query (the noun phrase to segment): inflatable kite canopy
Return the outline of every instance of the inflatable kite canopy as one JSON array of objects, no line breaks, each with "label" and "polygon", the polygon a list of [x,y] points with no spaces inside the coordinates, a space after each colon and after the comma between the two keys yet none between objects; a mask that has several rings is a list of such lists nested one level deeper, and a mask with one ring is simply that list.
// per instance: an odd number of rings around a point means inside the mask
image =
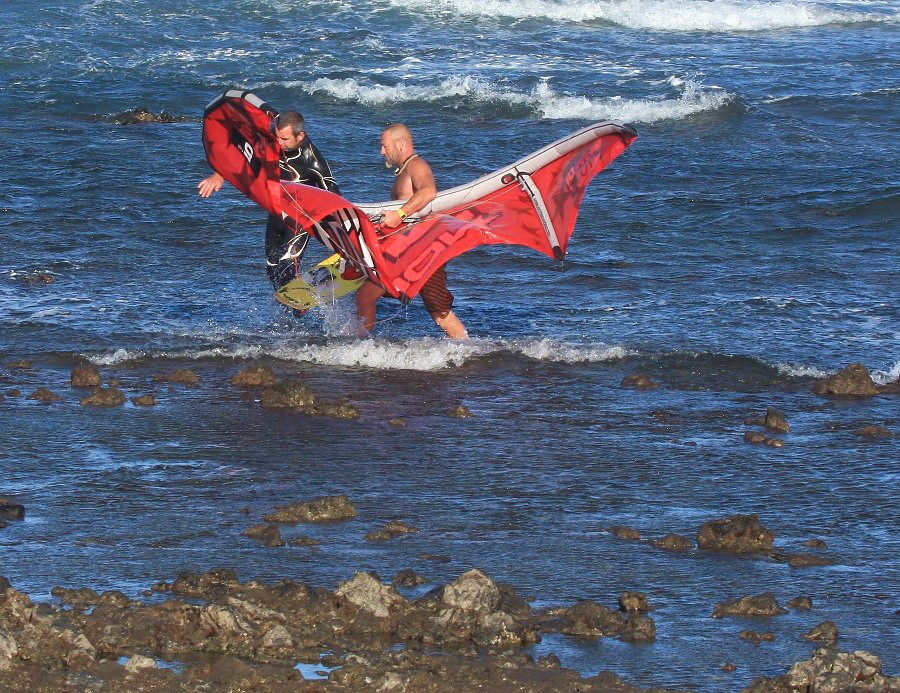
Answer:
[{"label": "inflatable kite canopy", "polygon": [[563,138],[505,168],[468,183],[438,193],[434,201],[398,229],[382,229],[378,222],[386,210],[399,208],[403,200],[356,205],[333,193],[301,184],[279,181],[278,146],[270,128],[276,112],[248,91],[229,90],[206,107],[202,138],[210,166],[267,211],[282,215],[344,257],[355,268],[383,286],[389,294],[404,301],[412,299],[435,270],[449,260],[477,246],[487,244],[513,244],[532,248],[559,261],[564,257],[588,183],[630,145],[638,135],[631,127],[612,121],[596,123]]}]

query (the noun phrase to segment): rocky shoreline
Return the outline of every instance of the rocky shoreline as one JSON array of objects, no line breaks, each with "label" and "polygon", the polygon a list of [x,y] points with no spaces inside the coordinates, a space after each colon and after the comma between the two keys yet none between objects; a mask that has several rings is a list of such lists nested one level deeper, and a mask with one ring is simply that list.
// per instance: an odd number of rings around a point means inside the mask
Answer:
[{"label": "rocky shoreline", "polygon": [[[182,573],[171,583],[159,583],[146,592],[147,601],[130,599],[120,591],[98,593],[90,589],[53,588],[60,605],[35,603],[0,577],[0,691],[106,691],[123,692],[220,690],[225,691],[496,691],[661,691],[633,687],[608,670],[587,678],[561,666],[559,658],[551,653],[536,660],[524,650],[547,634],[560,632],[578,638],[616,637],[630,642],[654,638],[655,630],[644,594],[623,593],[617,611],[590,601],[536,612],[509,585],[497,584],[480,570],[472,570],[414,600],[401,595],[402,588],[421,579],[410,571],[401,571],[390,584],[373,574],[360,572],[333,591],[284,580],[269,586],[253,580],[241,583],[230,569],[216,569],[204,574]],[[900,677],[884,676],[879,657],[866,652],[841,652],[833,643],[819,648],[777,678],[759,678],[743,690],[749,693],[786,693],[798,691],[900,691]],[[716,618],[728,614],[771,615],[781,609],[766,595],[717,606]]]},{"label": "rocky shoreline", "polygon": [[[202,574],[187,572],[148,588],[138,600],[116,590],[99,593],[89,588],[54,587],[51,592],[58,603],[37,603],[0,577],[0,691],[194,691],[198,690],[263,691],[660,691],[632,686],[608,670],[587,678],[564,666],[552,652],[536,659],[527,650],[547,635],[558,634],[581,640],[614,638],[631,644],[656,640],[653,606],[643,592],[623,591],[615,608],[585,599],[570,605],[535,610],[512,586],[496,582],[481,570],[472,569],[446,584],[415,594],[428,580],[409,569],[400,570],[388,583],[371,572],[359,572],[332,591],[286,579],[270,585],[256,580],[240,582],[233,568],[219,568]],[[849,654],[838,649],[838,625],[826,620],[802,636],[819,649],[777,678],[758,678],[743,690],[749,693],[868,691],[900,691],[900,677],[885,676],[878,656],[861,650]],[[699,550],[764,557],[796,564],[774,546],[775,535],[753,515],[738,515],[702,524],[695,537]],[[348,496],[337,495],[279,506],[243,533],[266,546],[282,546],[278,525],[344,521],[358,514]],[[787,612],[770,592],[726,600],[714,605],[711,618],[752,617],[763,621]],[[383,541],[418,530],[402,522],[391,522],[381,531],[368,534],[367,541]],[[20,521],[27,509],[0,498],[0,516]],[[608,533],[624,541],[641,541],[639,533],[628,527],[611,527]],[[776,637],[771,632],[744,630],[739,637],[757,644]],[[813,609],[812,599],[801,594],[787,604],[796,611]],[[682,549],[692,541],[682,536],[675,547],[664,541],[658,547]],[[824,549],[824,543],[810,539],[808,546]],[[739,667],[729,662],[722,670],[731,673]]]},{"label": "rocky shoreline", "polygon": [[[486,572],[472,568],[444,585],[432,585],[426,577],[400,566],[390,581],[370,572],[358,572],[332,590],[286,579],[270,585],[257,580],[240,581],[234,569],[225,567],[203,573],[185,572],[147,588],[139,600],[115,590],[99,593],[88,587],[58,586],[51,589],[56,602],[37,603],[0,576],[0,692],[9,691],[390,691],[646,691],[607,671],[588,677],[564,666],[557,654],[532,655],[532,647],[550,635],[588,641],[611,637],[624,643],[654,642],[658,635],[652,599],[642,592],[622,590],[615,605],[586,600],[536,609],[510,585],[495,582]],[[826,619],[798,636],[810,642],[811,654],[774,678],[759,677],[742,690],[752,693],[867,691],[900,691],[900,677],[886,675],[877,654],[840,650],[838,625]],[[809,551],[791,552],[776,545],[774,532],[763,525],[757,515],[734,515],[702,524],[692,538],[672,533],[648,540],[632,527],[612,526],[601,530],[619,542],[640,542],[667,552],[710,552],[747,556],[796,568],[832,564],[825,542],[813,536],[803,544]],[[359,418],[357,407],[345,399],[327,401],[299,380],[278,381],[268,368],[246,368],[229,381],[258,406],[346,420]],[[348,495],[334,495],[277,505],[256,521],[248,516],[242,534],[264,549],[286,545],[313,546],[317,540],[301,535],[284,540],[280,529],[303,523],[339,523],[358,515]],[[159,387],[198,387],[200,378],[190,369],[155,374],[151,381],[126,384],[103,376],[93,365],[74,367],[69,381],[82,406],[155,406]],[[776,639],[766,623],[789,610],[813,611],[813,599],[800,593],[782,606],[772,593],[736,595],[713,604],[706,618],[753,618],[761,626],[740,631],[740,638],[756,645]],[[875,386],[865,368],[856,364],[814,385],[813,392],[827,398],[890,395],[900,392],[900,382]],[[745,443],[782,447],[791,428],[786,415],[770,406],[761,418],[746,419]],[[67,398],[41,386],[26,396],[15,386],[4,393],[7,407],[33,400],[49,405]],[[389,542],[419,530],[397,519],[365,535],[365,542]],[[27,509],[12,498],[0,498],[0,529],[25,518]],[[872,423],[852,432],[871,438],[891,437],[892,431]],[[648,389],[658,387],[647,375],[626,377],[621,386]],[[740,661],[724,663],[722,672],[748,671]],[[463,406],[446,413],[451,419],[472,416]],[[27,362],[6,364],[12,371],[30,369]],[[403,426],[403,419],[391,419],[390,425]]]}]

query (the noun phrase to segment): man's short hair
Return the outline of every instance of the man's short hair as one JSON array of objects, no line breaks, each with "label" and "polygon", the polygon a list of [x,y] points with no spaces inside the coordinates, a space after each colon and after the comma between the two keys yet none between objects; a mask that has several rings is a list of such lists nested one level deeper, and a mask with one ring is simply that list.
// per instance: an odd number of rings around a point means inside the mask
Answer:
[{"label": "man's short hair", "polygon": [[275,120],[275,127],[279,130],[289,126],[292,128],[292,133],[295,137],[304,132],[305,132],[305,119],[297,110],[288,110],[277,116]]}]

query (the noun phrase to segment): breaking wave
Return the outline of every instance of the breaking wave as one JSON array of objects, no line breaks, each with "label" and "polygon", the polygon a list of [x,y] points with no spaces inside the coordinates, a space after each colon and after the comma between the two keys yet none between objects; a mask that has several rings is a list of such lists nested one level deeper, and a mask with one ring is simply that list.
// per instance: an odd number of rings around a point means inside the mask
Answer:
[{"label": "breaking wave", "polygon": [[427,13],[448,12],[465,16],[482,16],[515,19],[546,19],[581,23],[600,21],[627,28],[663,31],[751,32],[882,21],[897,21],[897,12],[888,5],[866,5],[866,11],[860,11],[852,4],[849,9],[837,9],[810,2],[783,1],[769,2],[726,0],[711,2],[704,0],[543,0],[520,0],[514,3],[503,0],[392,0],[392,4],[408,9],[417,9]]},{"label": "breaking wave", "polygon": [[705,85],[695,80],[672,77],[667,80],[669,87],[678,92],[675,98],[661,98],[631,99],[620,96],[593,98],[582,95],[566,95],[557,93],[547,81],[541,81],[529,92],[503,89],[482,78],[471,76],[453,76],[434,84],[416,85],[401,83],[392,86],[361,82],[353,78],[339,79],[323,78],[302,84],[303,88],[310,94],[324,92],[335,99],[371,106],[393,103],[414,102],[436,102],[462,97],[487,104],[492,103],[529,109],[546,119],[620,120],[631,123],[648,123],[685,118],[700,113],[717,111],[736,101],[736,95],[718,87]]}]

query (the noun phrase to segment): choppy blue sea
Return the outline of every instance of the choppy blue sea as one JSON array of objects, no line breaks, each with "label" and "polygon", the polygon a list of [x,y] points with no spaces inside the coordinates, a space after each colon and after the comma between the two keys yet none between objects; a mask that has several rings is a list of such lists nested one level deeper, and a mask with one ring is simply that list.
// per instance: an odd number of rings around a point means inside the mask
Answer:
[{"label": "choppy blue sea", "polygon": [[[537,607],[591,599],[611,607],[624,589],[644,591],[656,607],[657,642],[646,646],[549,638],[535,648],[588,675],[609,668],[634,685],[736,691],[756,676],[776,676],[813,650],[801,636],[824,619],[838,624],[841,648],[878,653],[889,673],[900,674],[900,538],[897,512],[900,411],[897,395],[834,401],[812,394],[812,382],[859,361],[883,384],[900,376],[900,16],[894,1],[616,0],[370,0],[348,1],[3,0],[0,20],[0,496],[25,505],[27,517],[0,530],[0,574],[39,601],[56,585],[140,592],[183,571],[233,566],[242,580],[291,578],[332,589],[359,570],[377,570],[384,580],[408,566],[440,585],[474,566],[515,587]],[[201,200],[195,184],[209,173],[199,135],[203,107],[227,87],[249,88],[278,109],[299,108],[350,201],[385,200],[392,180],[379,154],[380,129],[398,119],[409,124],[442,189],[475,179],[594,121],[614,118],[635,126],[639,140],[589,187],[564,264],[516,247],[476,249],[450,264],[450,283],[471,340],[444,340],[417,300],[407,308],[384,300],[375,339],[349,337],[350,305],[339,304],[297,320],[272,300],[263,260],[264,213],[232,188]],[[663,550],[617,539],[605,530],[630,525],[651,540],[672,532],[694,538],[701,523],[739,513],[757,513],[784,551],[801,552],[807,538],[824,539],[833,566],[795,569],[771,560]],[[360,514],[352,522],[310,529],[322,547],[261,548],[240,533],[276,505],[347,492]],[[253,364],[302,380],[327,397],[348,396],[361,418],[344,422],[266,409],[228,383],[233,374]],[[153,393],[159,405],[90,409],[68,383],[72,367],[91,362],[131,396]],[[759,622],[710,618],[715,602],[771,590],[781,604],[808,594],[815,607]],[[783,448],[750,445],[743,436],[771,405],[792,424]],[[421,532],[377,546],[361,538],[391,519],[406,520]],[[141,106],[188,120],[166,124],[120,125],[115,115]],[[200,386],[160,385],[152,375],[193,368]],[[621,387],[624,376],[648,373],[660,386],[647,392]],[[775,632],[776,641],[753,645],[737,636],[745,629]],[[46,386],[64,398],[47,406],[25,397]],[[884,439],[854,435],[865,424],[894,432]],[[460,404],[472,418],[447,417]]]}]

